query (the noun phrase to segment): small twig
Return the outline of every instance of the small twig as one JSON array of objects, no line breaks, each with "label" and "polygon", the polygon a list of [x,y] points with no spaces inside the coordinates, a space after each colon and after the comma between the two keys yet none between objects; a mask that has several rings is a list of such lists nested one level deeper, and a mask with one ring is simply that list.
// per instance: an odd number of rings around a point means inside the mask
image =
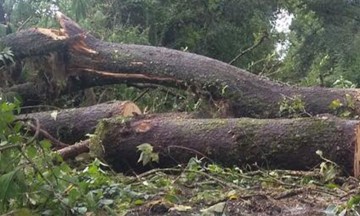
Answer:
[{"label": "small twig", "polygon": [[291,197],[294,196],[304,193],[304,188],[297,188],[295,189],[289,190],[282,193],[275,197],[273,198],[276,200],[278,200]]},{"label": "small twig", "polygon": [[292,170],[274,170],[275,173],[281,175],[286,175],[298,177],[305,177],[320,178],[321,176],[322,175],[318,172],[312,171],[308,171]]},{"label": "small twig", "polygon": [[152,174],[159,172],[183,172],[183,170],[178,168],[156,168],[158,169],[153,169],[138,175],[136,175],[136,178],[139,179],[143,178]]},{"label": "small twig", "polygon": [[[52,142],[54,146],[62,148],[68,147],[69,145],[70,144],[66,144],[55,138],[50,134],[46,131],[40,128],[39,131],[43,136]],[[35,126],[29,123],[30,124],[28,124],[30,128],[34,130],[35,128],[36,130]]]},{"label": "small twig", "polygon": [[315,188],[311,188],[311,190],[317,191],[317,192],[326,194],[336,197],[340,197],[342,196],[338,193],[332,192],[328,190],[325,190],[323,185],[319,184],[318,185],[315,183],[312,184],[319,186]]},{"label": "small twig", "polygon": [[52,136],[47,132],[44,130],[40,128],[40,124],[38,119],[28,118],[24,118],[22,119],[18,119],[15,121],[22,121],[31,120],[35,120],[36,122],[36,126],[30,123],[28,123],[28,125],[31,129],[35,131],[35,135],[33,136],[33,140],[29,140],[32,142],[37,138],[40,133],[50,140],[54,144],[57,146],[62,147],[66,147],[70,145],[63,143]]},{"label": "small twig", "polygon": [[108,89],[106,88],[100,95],[98,100],[97,103],[98,104],[100,104],[102,101],[105,95],[105,92],[106,94]]},{"label": "small twig", "polygon": [[265,31],[265,33],[263,33],[262,37],[254,44],[250,47],[246,49],[241,52],[234,58],[227,64],[231,64],[230,65],[233,63],[238,59],[247,53],[251,51],[260,45],[265,39],[266,37],[267,39],[268,35]]},{"label": "small twig", "polygon": [[57,110],[61,110],[61,108],[55,106],[47,105],[36,105],[32,106],[24,106],[19,108],[22,110],[27,109],[42,108],[48,108]]},{"label": "small twig", "polygon": [[73,158],[79,155],[79,154],[89,152],[89,148],[90,140],[84,140],[86,141],[82,141],[70,146],[68,146],[57,151],[62,157],[65,160],[71,158]]},{"label": "small twig", "polygon": [[39,135],[40,131],[40,123],[38,119],[34,118],[23,118],[21,119],[17,119],[13,122],[22,121],[23,121],[23,122],[31,120],[31,121],[35,121],[36,125],[35,123],[35,132],[33,136],[28,142],[23,145],[26,146],[27,146],[35,141],[35,139],[37,139]]},{"label": "small twig", "polygon": [[[193,170],[174,168],[162,168],[164,169],[158,168],[160,169],[154,169],[136,176],[139,181],[140,179],[155,173],[158,172],[190,172],[202,175],[224,186],[231,188],[235,188],[239,190],[243,190],[245,189],[233,183],[227,182],[202,171]],[[128,184],[132,182],[134,182],[134,180],[128,182]]]},{"label": "small twig", "polygon": [[28,17],[18,28],[17,31],[19,31],[23,28],[25,24],[29,22],[33,17],[32,16]]},{"label": "small twig", "polygon": [[251,72],[251,68],[252,68],[256,65],[266,60],[266,58],[262,58],[264,59],[260,59],[251,64],[250,66],[246,68],[246,70]]},{"label": "small twig", "polygon": [[134,99],[132,100],[134,103],[138,101],[140,99],[148,92],[149,92],[150,88],[145,89],[139,96],[138,96]]},{"label": "small twig", "polygon": [[243,190],[245,189],[233,183],[224,181],[224,180],[217,178],[207,173],[195,170],[184,170],[188,172],[193,172],[204,176],[217,182],[223,185],[224,186],[231,188],[235,188],[239,190]]},{"label": "small twig", "polygon": [[[47,132],[44,130],[40,128],[40,124],[38,119],[32,118],[20,118],[22,119],[17,119],[13,122],[22,121],[28,121],[30,120],[35,121],[36,125],[34,125],[30,123],[27,124],[35,133],[31,139],[26,143],[23,145],[27,146],[32,143],[38,138],[40,133],[46,138],[50,140],[55,146],[64,148],[65,147],[70,146],[58,140],[52,136]],[[8,149],[24,146],[20,144],[13,144],[11,145],[6,145],[2,147],[0,147],[0,152]]]},{"label": "small twig", "polygon": [[0,147],[0,152],[6,151],[6,150],[14,148],[21,147],[21,145],[19,144],[10,144],[12,145],[7,145]]}]

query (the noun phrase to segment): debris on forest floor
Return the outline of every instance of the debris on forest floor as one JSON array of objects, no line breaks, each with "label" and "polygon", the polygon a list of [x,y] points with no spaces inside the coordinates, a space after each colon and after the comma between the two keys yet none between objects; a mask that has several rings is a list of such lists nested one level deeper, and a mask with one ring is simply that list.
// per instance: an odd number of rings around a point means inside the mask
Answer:
[{"label": "debris on forest floor", "polygon": [[334,169],[316,169],[312,171],[299,171],[277,170],[270,171],[262,170],[245,172],[238,168],[223,168],[215,164],[201,165],[198,160],[193,158],[185,168],[178,167],[174,168],[154,169],[133,177],[125,177],[127,189],[138,197],[129,202],[132,209],[126,211],[125,215],[254,215],[328,215],[343,214],[356,211],[356,207],[359,202],[359,181],[352,177],[341,177],[334,174]]}]

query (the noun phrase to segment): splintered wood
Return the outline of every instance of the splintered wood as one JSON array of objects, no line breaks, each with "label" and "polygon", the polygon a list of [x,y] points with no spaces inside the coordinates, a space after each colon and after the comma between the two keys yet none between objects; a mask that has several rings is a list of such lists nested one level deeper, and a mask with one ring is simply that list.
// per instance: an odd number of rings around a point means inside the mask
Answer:
[{"label": "splintered wood", "polygon": [[142,113],[138,106],[132,102],[130,101],[126,101],[121,104],[120,109],[121,110],[119,114],[125,117],[130,116],[138,115],[142,114]]}]

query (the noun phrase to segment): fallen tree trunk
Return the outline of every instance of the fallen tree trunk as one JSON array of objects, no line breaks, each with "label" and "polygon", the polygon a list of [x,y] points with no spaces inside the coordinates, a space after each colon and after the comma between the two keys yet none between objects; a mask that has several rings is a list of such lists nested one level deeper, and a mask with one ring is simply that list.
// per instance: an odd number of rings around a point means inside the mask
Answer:
[{"label": "fallen tree trunk", "polygon": [[[65,160],[77,157],[80,154],[89,152],[90,139],[88,139],[76,143],[72,145],[68,146],[65,147],[58,150],[57,151],[60,155]],[[184,113],[172,113],[154,114],[150,114],[145,117],[148,118],[172,118],[176,119],[180,118],[185,119],[197,118],[198,116],[202,114],[196,113],[188,113],[182,112]],[[125,113],[121,116],[127,117],[125,116],[131,116]]]},{"label": "fallen tree trunk", "polygon": [[117,101],[115,102],[103,103],[88,107],[60,110],[59,110],[26,114],[17,116],[18,119],[26,119],[30,118],[39,120],[40,128],[59,140],[64,143],[71,144],[86,138],[86,134],[93,133],[99,121],[105,118],[115,117],[119,115],[124,116],[132,116],[134,113],[141,114],[140,109],[133,103],[129,101],[121,102]]},{"label": "fallen tree trunk", "polygon": [[326,158],[340,165],[346,172],[359,174],[359,162],[360,158],[357,152],[359,141],[359,121],[349,120],[342,120],[334,117],[320,118],[290,119],[263,120],[257,119],[200,119],[166,118],[155,117],[148,119],[133,119],[125,122],[112,119],[105,120],[100,123],[92,140],[90,148],[95,154],[101,157],[111,165],[116,171],[123,171],[129,169],[145,170],[150,167],[143,167],[137,162],[141,153],[137,150],[137,146],[144,143],[150,143],[154,148],[154,152],[159,153],[160,158],[159,163],[153,163],[151,167],[158,166],[163,167],[187,162],[192,156],[207,157],[226,166],[243,166],[256,163],[258,165],[273,168],[304,170],[311,169],[319,164],[322,160],[315,152],[320,149]]},{"label": "fallen tree trunk", "polygon": [[[65,68],[48,68],[52,73],[52,77],[65,77],[65,80],[57,80],[56,84],[66,80],[66,85],[57,87],[56,95],[96,86],[120,83],[148,83],[186,89],[201,95],[227,109],[236,117],[245,116],[263,118],[276,117],[280,116],[279,111],[281,103],[286,99],[290,99],[299,98],[302,102],[306,111],[311,114],[328,113],[333,113],[334,109],[329,106],[333,101],[338,100],[343,104],[343,108],[350,110],[355,115],[360,115],[359,91],[354,89],[302,88],[284,85],[267,80],[225,63],[199,55],[158,47],[109,43],[97,39],[82,29],[74,22],[60,13],[56,16],[63,29],[60,31],[56,30],[32,29],[7,36],[1,40],[0,44],[11,47],[18,59],[35,55],[43,55],[50,52],[55,53],[62,57],[56,58],[46,58],[46,61],[52,60],[52,64],[47,63],[42,65],[60,65]],[[27,94],[32,90],[26,91],[22,87],[21,91],[25,102],[31,99],[26,97],[44,98],[44,92],[40,91],[32,94]],[[35,46],[45,41],[47,46]],[[53,97],[54,93],[48,92],[47,97]]]}]

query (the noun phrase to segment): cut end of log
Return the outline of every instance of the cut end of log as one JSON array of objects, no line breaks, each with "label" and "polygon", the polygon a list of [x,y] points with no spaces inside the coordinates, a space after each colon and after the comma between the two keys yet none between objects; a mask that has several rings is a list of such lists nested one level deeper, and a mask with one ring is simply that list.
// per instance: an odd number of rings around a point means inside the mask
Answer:
[{"label": "cut end of log", "polygon": [[356,140],[354,142],[354,169],[354,177],[358,178],[360,175],[360,150],[359,152],[360,144],[360,126],[358,126],[355,133],[356,133]]},{"label": "cut end of log", "polygon": [[129,117],[127,116],[141,115],[142,113],[138,106],[132,102],[130,101],[124,101],[121,105],[121,109],[120,113],[122,116]]}]

